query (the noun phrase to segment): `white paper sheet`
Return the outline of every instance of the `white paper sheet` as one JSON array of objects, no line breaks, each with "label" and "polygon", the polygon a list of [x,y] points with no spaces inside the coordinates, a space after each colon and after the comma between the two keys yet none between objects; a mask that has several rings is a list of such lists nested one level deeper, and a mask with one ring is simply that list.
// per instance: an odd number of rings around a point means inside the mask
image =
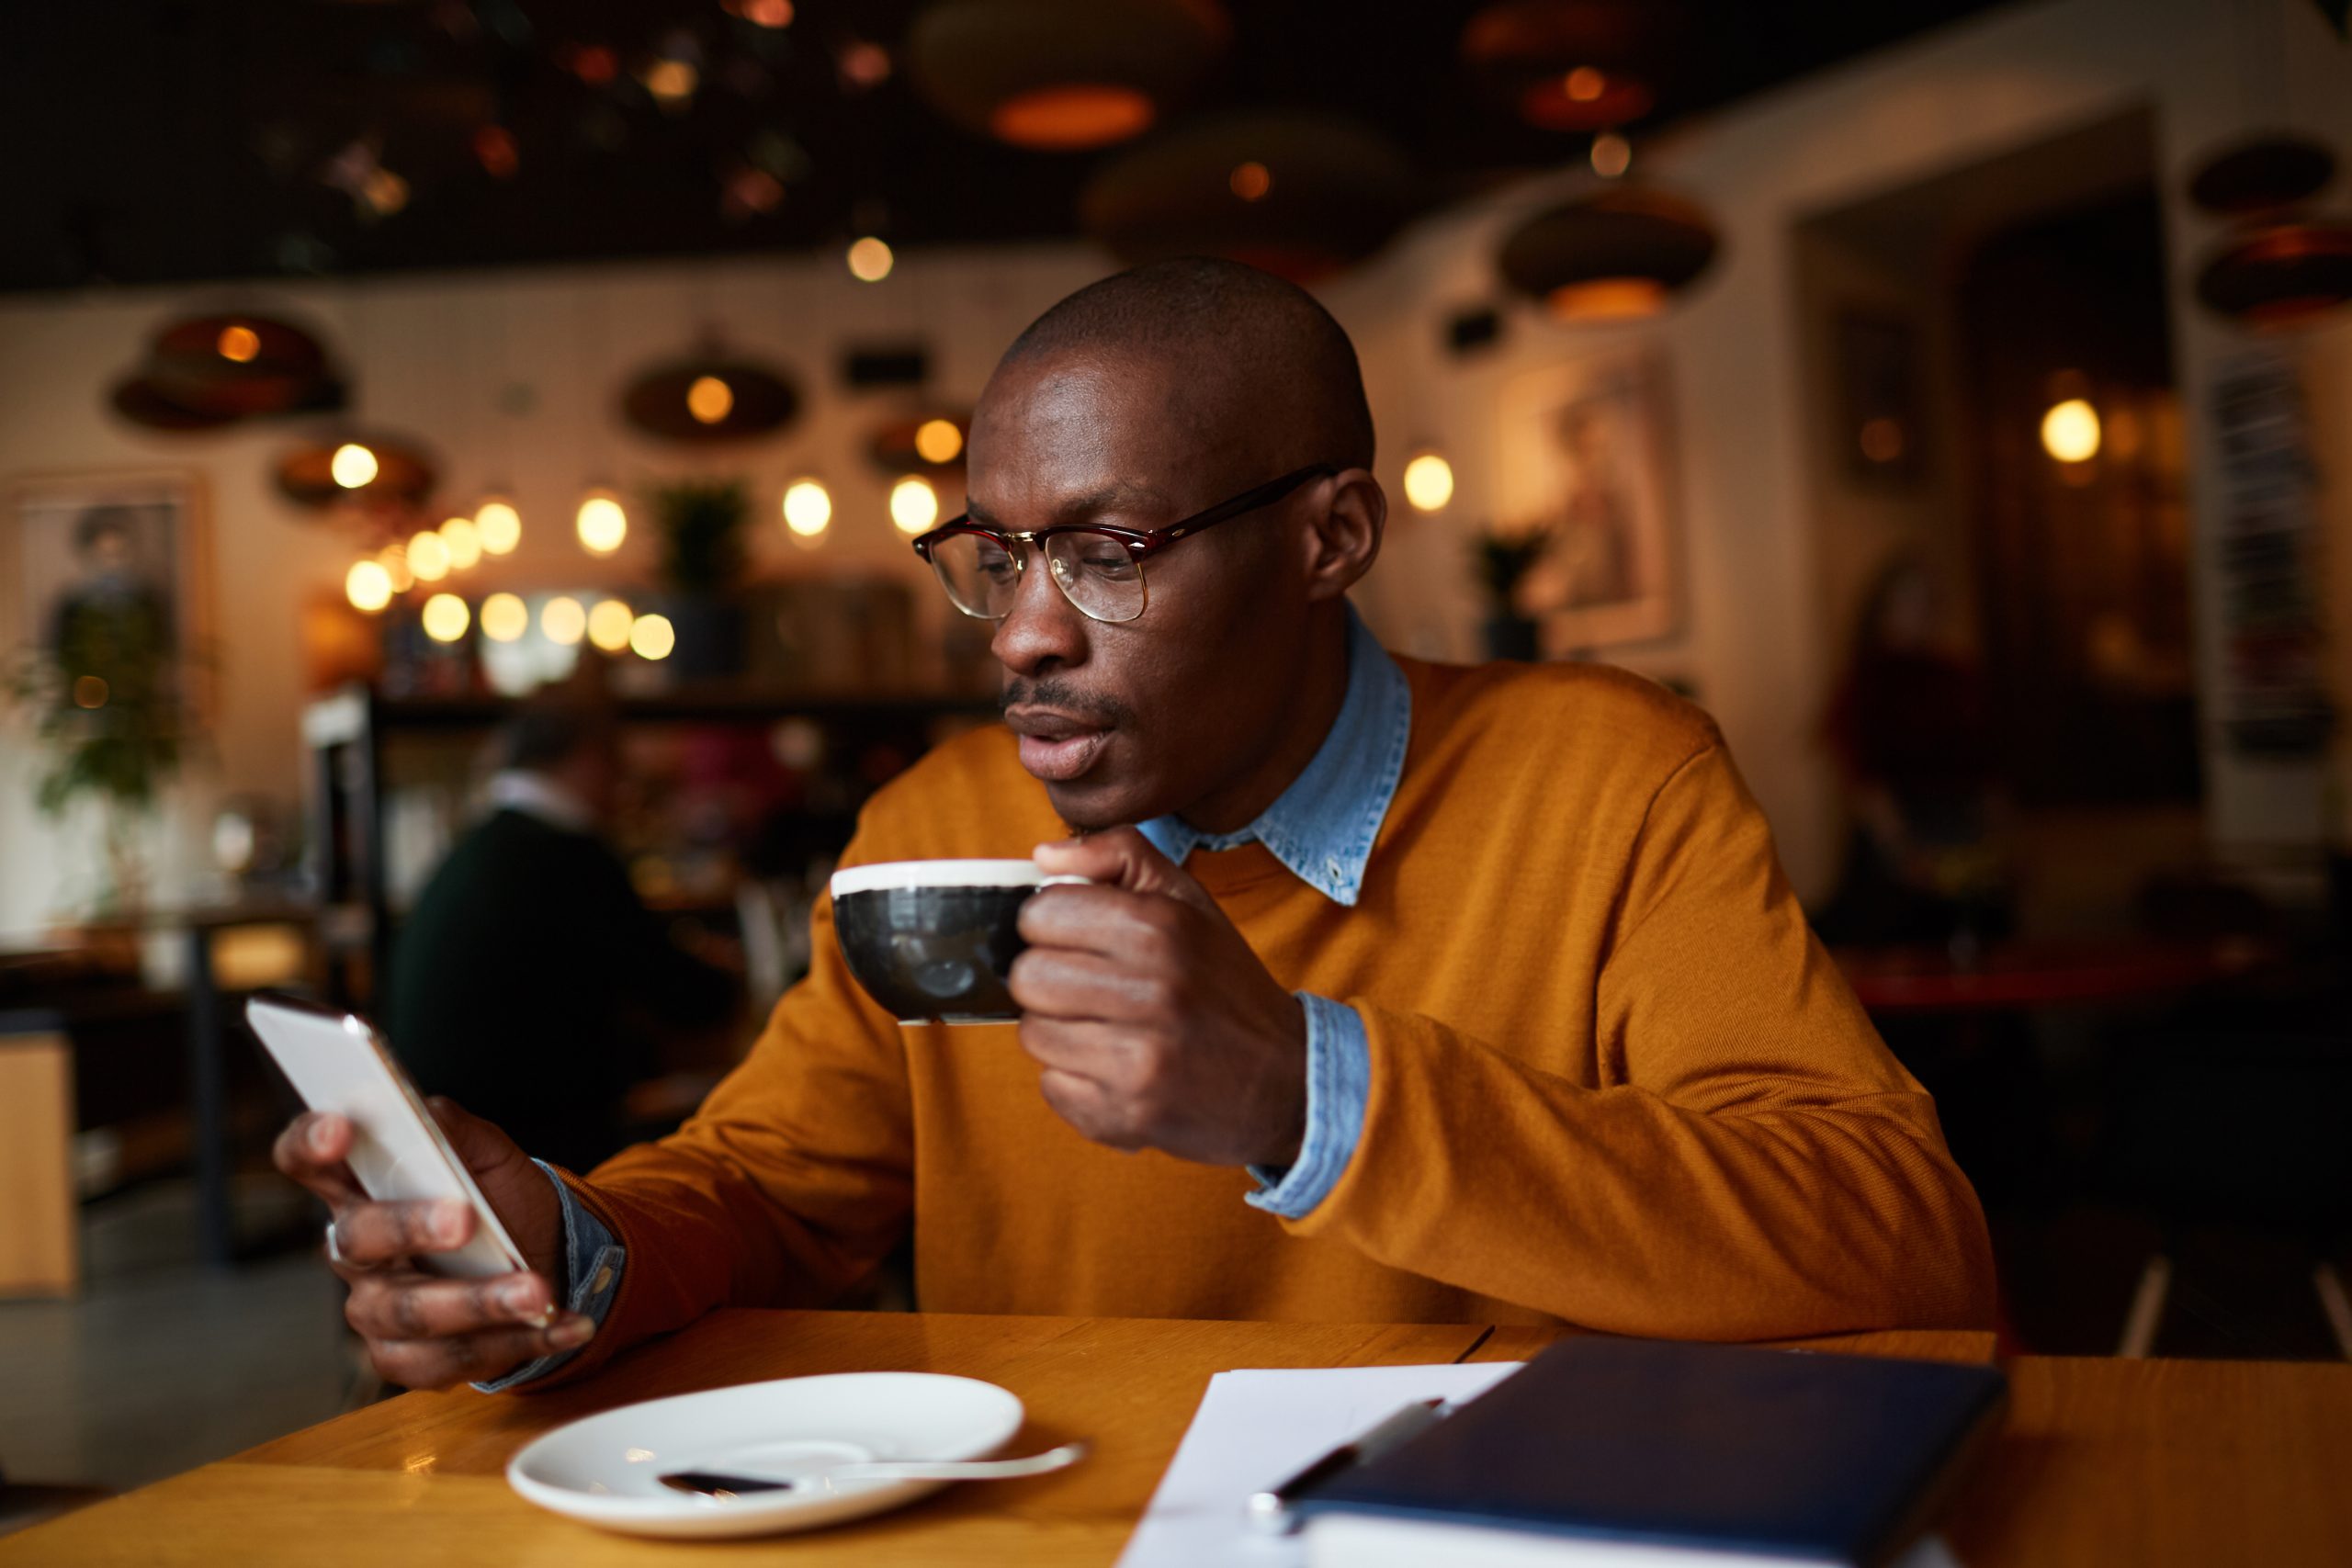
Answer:
[{"label": "white paper sheet", "polygon": [[[1330,1449],[1362,1433],[1408,1403],[1436,1397],[1458,1403],[1471,1398],[1521,1366],[1516,1362],[1323,1369],[1242,1370],[1217,1373],[1116,1568],[1301,1568],[1305,1559],[1303,1538],[1269,1536],[1250,1529],[1243,1512],[1248,1496],[1283,1481]],[[1942,1539],[1932,1535],[1916,1543],[1894,1568],[1961,1568]]]},{"label": "white paper sheet", "polygon": [[1297,1568],[1304,1557],[1298,1538],[1260,1535],[1250,1529],[1242,1511],[1250,1495],[1279,1483],[1331,1449],[1362,1433],[1409,1402],[1432,1398],[1465,1401],[1518,1368],[1519,1362],[1320,1369],[1243,1370],[1216,1374],[1189,1429],[1119,1563],[1119,1568]]}]

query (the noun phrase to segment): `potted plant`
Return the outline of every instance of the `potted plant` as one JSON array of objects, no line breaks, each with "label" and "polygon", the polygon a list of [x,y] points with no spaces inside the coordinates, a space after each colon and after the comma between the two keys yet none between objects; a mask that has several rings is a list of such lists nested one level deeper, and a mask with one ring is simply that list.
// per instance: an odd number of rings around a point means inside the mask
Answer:
[{"label": "potted plant", "polygon": [[671,592],[670,615],[677,639],[670,662],[678,677],[691,681],[740,677],[744,668],[744,614],[737,597],[747,558],[746,533],[750,511],[747,487],[741,479],[684,480],[653,490],[650,503],[661,537],[660,579]]},{"label": "potted plant", "polygon": [[1539,624],[1521,612],[1516,600],[1517,586],[1548,547],[1551,536],[1544,530],[1506,535],[1487,527],[1475,536],[1472,548],[1474,572],[1487,593],[1489,604],[1483,632],[1489,658],[1531,660],[1541,658]]},{"label": "potted plant", "polygon": [[166,605],[144,588],[119,588],[77,595],[58,611],[48,646],[17,659],[6,671],[8,695],[32,715],[35,736],[48,757],[36,784],[36,804],[43,816],[60,821],[84,802],[96,805],[102,824],[104,875],[92,912],[102,921],[133,919],[143,910],[147,893],[147,830],[161,793],[175,774],[195,735],[180,687],[182,658]]}]

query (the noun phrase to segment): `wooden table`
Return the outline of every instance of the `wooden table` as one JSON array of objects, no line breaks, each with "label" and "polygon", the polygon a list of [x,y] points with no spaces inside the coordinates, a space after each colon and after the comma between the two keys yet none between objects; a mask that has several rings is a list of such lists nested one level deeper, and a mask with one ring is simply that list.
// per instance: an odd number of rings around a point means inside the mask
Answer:
[{"label": "wooden table", "polygon": [[[1434,1325],[1344,1325],[733,1311],[631,1354],[583,1385],[536,1397],[409,1393],[0,1541],[0,1565],[240,1563],[449,1568],[791,1561],[795,1563],[1107,1565],[1115,1560],[1215,1371],[1238,1367],[1393,1364],[1521,1359],[1557,1337],[1548,1331]],[[2352,1562],[2352,1366],[2025,1359],[2014,1365],[2011,1424],[1952,1515],[1949,1534],[1968,1565]],[[1086,1436],[1097,1451],[1074,1470],[1032,1480],[947,1490],[910,1508],[825,1533],[751,1542],[661,1543],[603,1534],[526,1505],[500,1479],[504,1461],[525,1440],[564,1420],[635,1399],[763,1378],[887,1368],[980,1376],[1012,1389],[1029,1408],[1024,1450]],[[1993,1355],[1990,1335],[1909,1333],[1815,1341],[1819,1349],[1979,1360]]]}]

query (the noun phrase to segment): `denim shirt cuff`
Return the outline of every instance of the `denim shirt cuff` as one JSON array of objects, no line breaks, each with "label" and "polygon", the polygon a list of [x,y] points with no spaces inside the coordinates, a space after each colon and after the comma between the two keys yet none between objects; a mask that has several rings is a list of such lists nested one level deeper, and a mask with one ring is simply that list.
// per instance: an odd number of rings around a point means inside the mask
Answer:
[{"label": "denim shirt cuff", "polygon": [[[565,1300],[569,1311],[587,1316],[600,1327],[616,1296],[627,1252],[604,1224],[577,1200],[568,1186],[545,1161],[533,1161],[556,1187],[563,1218],[566,1275]],[[551,1373],[579,1353],[580,1346],[539,1358],[496,1380],[473,1383],[480,1392],[495,1393],[512,1389]]]},{"label": "denim shirt cuff", "polygon": [[1362,1017],[1351,1007],[1311,993],[1299,992],[1306,1016],[1307,1096],[1305,1133],[1297,1159],[1286,1169],[1254,1166],[1249,1168],[1261,1190],[1246,1196],[1247,1202],[1283,1218],[1299,1219],[1321,1203],[1342,1178],[1362,1134],[1370,1089],[1369,1045]]}]

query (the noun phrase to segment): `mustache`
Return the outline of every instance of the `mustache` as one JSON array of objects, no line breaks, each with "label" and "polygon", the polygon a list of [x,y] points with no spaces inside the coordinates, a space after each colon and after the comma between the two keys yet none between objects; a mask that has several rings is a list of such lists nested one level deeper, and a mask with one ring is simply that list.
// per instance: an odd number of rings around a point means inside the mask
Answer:
[{"label": "mustache", "polygon": [[1013,680],[1001,689],[998,701],[1001,715],[1014,705],[1042,705],[1065,713],[1101,728],[1114,728],[1133,720],[1133,711],[1125,705],[1112,697],[1086,692],[1069,682],[1049,677],[1040,681]]}]

